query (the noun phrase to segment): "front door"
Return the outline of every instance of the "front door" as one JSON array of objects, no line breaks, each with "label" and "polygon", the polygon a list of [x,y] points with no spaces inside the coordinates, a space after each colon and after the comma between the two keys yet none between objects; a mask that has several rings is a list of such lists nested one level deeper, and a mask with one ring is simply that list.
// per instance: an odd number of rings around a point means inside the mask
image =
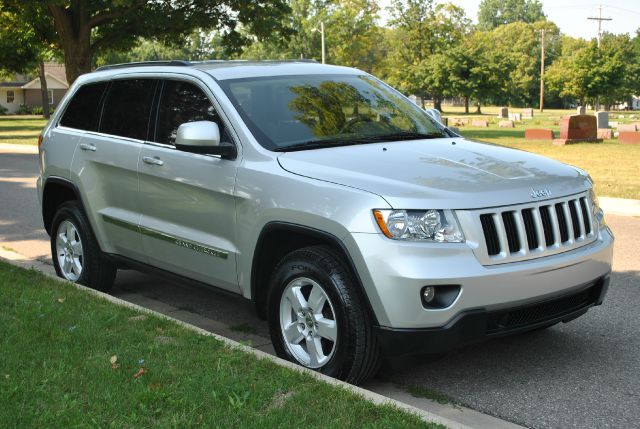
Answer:
[{"label": "front door", "polygon": [[153,265],[184,276],[235,292],[239,292],[236,270],[235,209],[234,189],[237,161],[225,160],[217,156],[193,154],[177,150],[174,145],[177,129],[183,123],[204,120],[218,122],[223,138],[228,140],[223,124],[205,92],[196,83],[177,80],[165,80],[159,102],[154,137],[142,147],[139,163],[140,227],[144,249],[149,261]]}]

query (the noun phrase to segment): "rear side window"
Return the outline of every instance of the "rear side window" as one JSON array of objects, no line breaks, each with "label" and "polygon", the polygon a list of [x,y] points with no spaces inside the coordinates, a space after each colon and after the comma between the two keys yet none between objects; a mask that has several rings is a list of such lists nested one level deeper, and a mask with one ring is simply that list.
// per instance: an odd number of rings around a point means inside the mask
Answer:
[{"label": "rear side window", "polygon": [[157,125],[157,129],[155,141],[159,143],[174,145],[178,127],[185,123],[197,121],[210,121],[215,122],[220,126],[221,136],[223,132],[222,124],[213,106],[207,96],[196,86],[188,82],[174,81],[170,80],[165,82],[159,107]]},{"label": "rear side window", "polygon": [[148,79],[114,80],[105,100],[100,128],[100,132],[107,134],[142,140],[146,140],[149,123],[149,116],[154,95],[156,80]]},{"label": "rear side window", "polygon": [[60,121],[60,125],[81,130],[94,131],[98,130],[99,108],[102,97],[107,86],[105,81],[100,83],[96,83],[84,85],[74,94],[72,99],[69,103]]}]

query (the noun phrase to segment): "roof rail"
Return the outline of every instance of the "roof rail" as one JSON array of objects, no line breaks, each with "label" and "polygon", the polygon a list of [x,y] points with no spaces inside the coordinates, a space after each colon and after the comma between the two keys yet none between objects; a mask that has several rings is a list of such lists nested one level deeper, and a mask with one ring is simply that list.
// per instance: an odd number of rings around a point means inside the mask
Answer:
[{"label": "roof rail", "polygon": [[192,64],[188,61],[178,60],[172,60],[168,61],[148,61],[125,63],[109,65],[102,66],[96,69],[96,71],[100,71],[113,69],[133,67],[154,66],[189,66]]}]

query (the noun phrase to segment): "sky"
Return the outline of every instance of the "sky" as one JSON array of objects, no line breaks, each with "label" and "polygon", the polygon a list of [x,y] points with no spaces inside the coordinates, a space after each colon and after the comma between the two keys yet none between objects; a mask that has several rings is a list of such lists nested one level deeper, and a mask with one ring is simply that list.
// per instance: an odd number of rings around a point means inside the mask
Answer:
[{"label": "sky", "polygon": [[[602,18],[612,18],[612,21],[602,21],[602,30],[615,34],[628,33],[633,36],[640,27],[640,0],[604,0],[600,3],[592,0],[581,1],[577,0],[542,0],[544,12],[549,20],[553,21],[563,33],[575,37],[589,39],[597,37],[598,27],[598,21],[587,20],[588,17],[597,17],[599,13],[599,6],[603,5]],[[448,0],[452,3],[465,9],[467,17],[477,22],[478,6],[482,0]],[[392,0],[379,0],[382,8],[388,6]],[[435,0],[440,4],[446,1]],[[385,19],[383,11],[383,19]]]}]

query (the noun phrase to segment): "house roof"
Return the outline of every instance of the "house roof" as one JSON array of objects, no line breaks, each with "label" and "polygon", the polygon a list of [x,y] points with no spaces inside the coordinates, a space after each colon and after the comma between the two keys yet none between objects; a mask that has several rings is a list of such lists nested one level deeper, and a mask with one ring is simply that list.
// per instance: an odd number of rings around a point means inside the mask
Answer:
[{"label": "house roof", "polygon": [[[65,89],[69,87],[68,83],[64,80],[48,72],[45,72],[45,76],[49,84],[50,79],[51,80],[56,82]],[[40,89],[40,81],[39,77],[38,77],[22,85],[21,88],[26,89]]]},{"label": "house roof", "polygon": [[20,88],[24,85],[25,85],[26,82],[0,82],[0,87]]}]

